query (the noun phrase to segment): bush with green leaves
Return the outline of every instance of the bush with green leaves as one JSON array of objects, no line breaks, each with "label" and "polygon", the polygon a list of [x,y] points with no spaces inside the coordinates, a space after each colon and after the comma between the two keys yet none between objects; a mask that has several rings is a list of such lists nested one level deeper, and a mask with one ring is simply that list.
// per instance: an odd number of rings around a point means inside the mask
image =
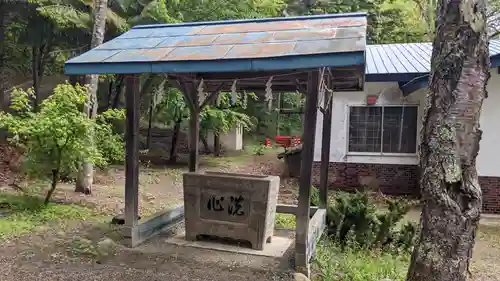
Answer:
[{"label": "bush with green leaves", "polygon": [[0,112],[0,128],[5,128],[9,133],[9,141],[23,152],[24,156],[23,167],[23,172],[37,178],[48,178],[51,182],[51,186],[45,197],[45,205],[49,202],[50,198],[62,176],[76,173],[83,162],[91,163],[102,167],[113,161],[123,160],[124,154],[123,138],[113,132],[111,121],[124,118],[124,112],[120,110],[109,110],[99,115],[94,119],[89,119],[83,112],[83,106],[88,100],[87,96],[88,88],[80,86],[73,86],[67,83],[58,85],[51,96],[44,100],[36,112],[32,106],[33,90],[26,91],[18,89],[13,90],[11,100],[11,113]]},{"label": "bush with green leaves", "polygon": [[[401,199],[386,199],[387,210],[383,211],[371,200],[369,194],[366,192],[349,193],[345,192],[336,192],[330,205],[327,211],[328,223],[327,229],[328,235],[342,247],[351,246],[369,249],[380,249],[405,250],[410,251],[415,243],[418,227],[414,224],[409,222],[401,226],[401,222],[410,209],[414,205],[412,201]],[[313,187],[312,205],[317,205],[319,198],[317,189]]]},{"label": "bush with green leaves", "polygon": [[264,153],[266,148],[266,146],[264,145],[254,145],[252,150],[253,154],[254,155],[260,156],[265,154]]}]

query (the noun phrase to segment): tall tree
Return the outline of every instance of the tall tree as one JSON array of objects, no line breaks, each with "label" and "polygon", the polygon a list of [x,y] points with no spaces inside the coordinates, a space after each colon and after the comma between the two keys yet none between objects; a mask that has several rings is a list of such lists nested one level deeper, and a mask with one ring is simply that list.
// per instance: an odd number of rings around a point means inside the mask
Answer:
[{"label": "tall tree", "polygon": [[[7,4],[2,1],[0,4],[0,110],[7,110],[7,101],[6,96],[7,96],[6,92],[8,87],[7,80],[7,73],[5,47],[5,42],[8,12],[7,14]],[[0,131],[0,139],[2,133]]]},{"label": "tall tree", "polygon": [[[90,48],[95,48],[103,43],[106,23],[107,4],[107,0],[95,0],[93,12],[94,24]],[[89,99],[84,108],[85,113],[91,118],[96,118],[98,106],[97,95],[99,75],[89,75],[85,77],[85,84],[89,84]],[[81,192],[89,195],[92,191],[94,168],[91,162],[87,161],[82,166],[81,170],[78,175],[75,188],[75,192]]]},{"label": "tall tree", "polygon": [[421,134],[420,159],[422,199],[424,204],[421,217],[421,235],[413,253],[407,279],[409,281],[466,281],[482,205],[482,194],[476,169],[476,160],[482,133],[479,122],[482,104],[487,95],[486,85],[489,78],[489,56],[485,0],[440,0],[437,11],[436,22],[436,33],[433,45],[431,74]]}]

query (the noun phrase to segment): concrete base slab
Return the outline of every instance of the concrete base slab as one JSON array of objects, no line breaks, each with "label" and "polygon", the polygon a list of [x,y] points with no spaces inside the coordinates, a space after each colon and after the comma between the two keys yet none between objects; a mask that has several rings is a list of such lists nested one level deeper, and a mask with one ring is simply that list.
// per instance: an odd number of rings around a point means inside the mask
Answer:
[{"label": "concrete base slab", "polygon": [[279,258],[283,257],[293,243],[294,239],[289,237],[275,236],[272,237],[272,242],[268,243],[264,246],[264,250],[256,250],[249,248],[225,243],[201,240],[195,241],[189,241],[185,240],[185,236],[183,233],[170,238],[165,240],[166,243],[174,244],[179,246],[183,246],[215,250],[235,253],[269,257]]}]

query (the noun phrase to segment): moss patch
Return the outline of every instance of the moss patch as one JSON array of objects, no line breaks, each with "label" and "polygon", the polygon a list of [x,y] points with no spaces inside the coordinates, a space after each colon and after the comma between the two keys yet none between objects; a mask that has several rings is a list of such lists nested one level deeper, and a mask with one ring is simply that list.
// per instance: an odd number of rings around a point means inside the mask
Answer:
[{"label": "moss patch", "polygon": [[96,212],[88,208],[71,204],[61,204],[51,203],[44,207],[42,198],[33,196],[23,195],[16,195],[5,193],[0,193],[0,239],[4,239],[30,232],[35,231],[50,222],[55,222],[61,224],[71,220],[85,220],[100,217]]}]

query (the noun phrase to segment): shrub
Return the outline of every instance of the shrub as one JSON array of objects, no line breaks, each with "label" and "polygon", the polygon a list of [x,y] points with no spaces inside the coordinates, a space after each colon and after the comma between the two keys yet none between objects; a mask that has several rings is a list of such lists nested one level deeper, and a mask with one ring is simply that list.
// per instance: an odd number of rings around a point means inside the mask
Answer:
[{"label": "shrub", "polygon": [[10,135],[9,141],[21,149],[25,155],[23,166],[24,172],[38,178],[48,178],[51,182],[51,186],[45,198],[45,205],[49,202],[51,196],[61,178],[76,172],[82,163],[86,162],[102,167],[115,160],[123,159],[123,142],[121,136],[114,134],[109,121],[115,119],[124,119],[124,112],[115,110],[104,112],[95,119],[89,119],[82,111],[84,104],[88,102],[87,93],[87,88],[68,84],[61,84],[56,87],[52,95],[41,103],[39,110],[35,111],[29,102],[33,97],[33,90],[24,91],[16,89],[12,92],[11,107],[14,114],[0,112],[0,128],[6,128]]},{"label": "shrub", "polygon": [[253,155],[255,155],[259,156],[264,155],[264,150],[265,152],[266,146],[264,145],[254,145],[253,148]]},{"label": "shrub", "polygon": [[414,224],[408,223],[401,228],[397,226],[413,205],[411,201],[400,199],[387,199],[388,210],[384,212],[380,212],[377,207],[370,199],[368,193],[364,192],[351,193],[339,192],[335,194],[333,202],[329,207],[327,212],[328,218],[328,222],[327,231],[329,236],[343,248],[346,246],[352,246],[370,249],[379,248],[396,250],[401,248],[405,250],[411,250],[417,235],[417,228]]}]

